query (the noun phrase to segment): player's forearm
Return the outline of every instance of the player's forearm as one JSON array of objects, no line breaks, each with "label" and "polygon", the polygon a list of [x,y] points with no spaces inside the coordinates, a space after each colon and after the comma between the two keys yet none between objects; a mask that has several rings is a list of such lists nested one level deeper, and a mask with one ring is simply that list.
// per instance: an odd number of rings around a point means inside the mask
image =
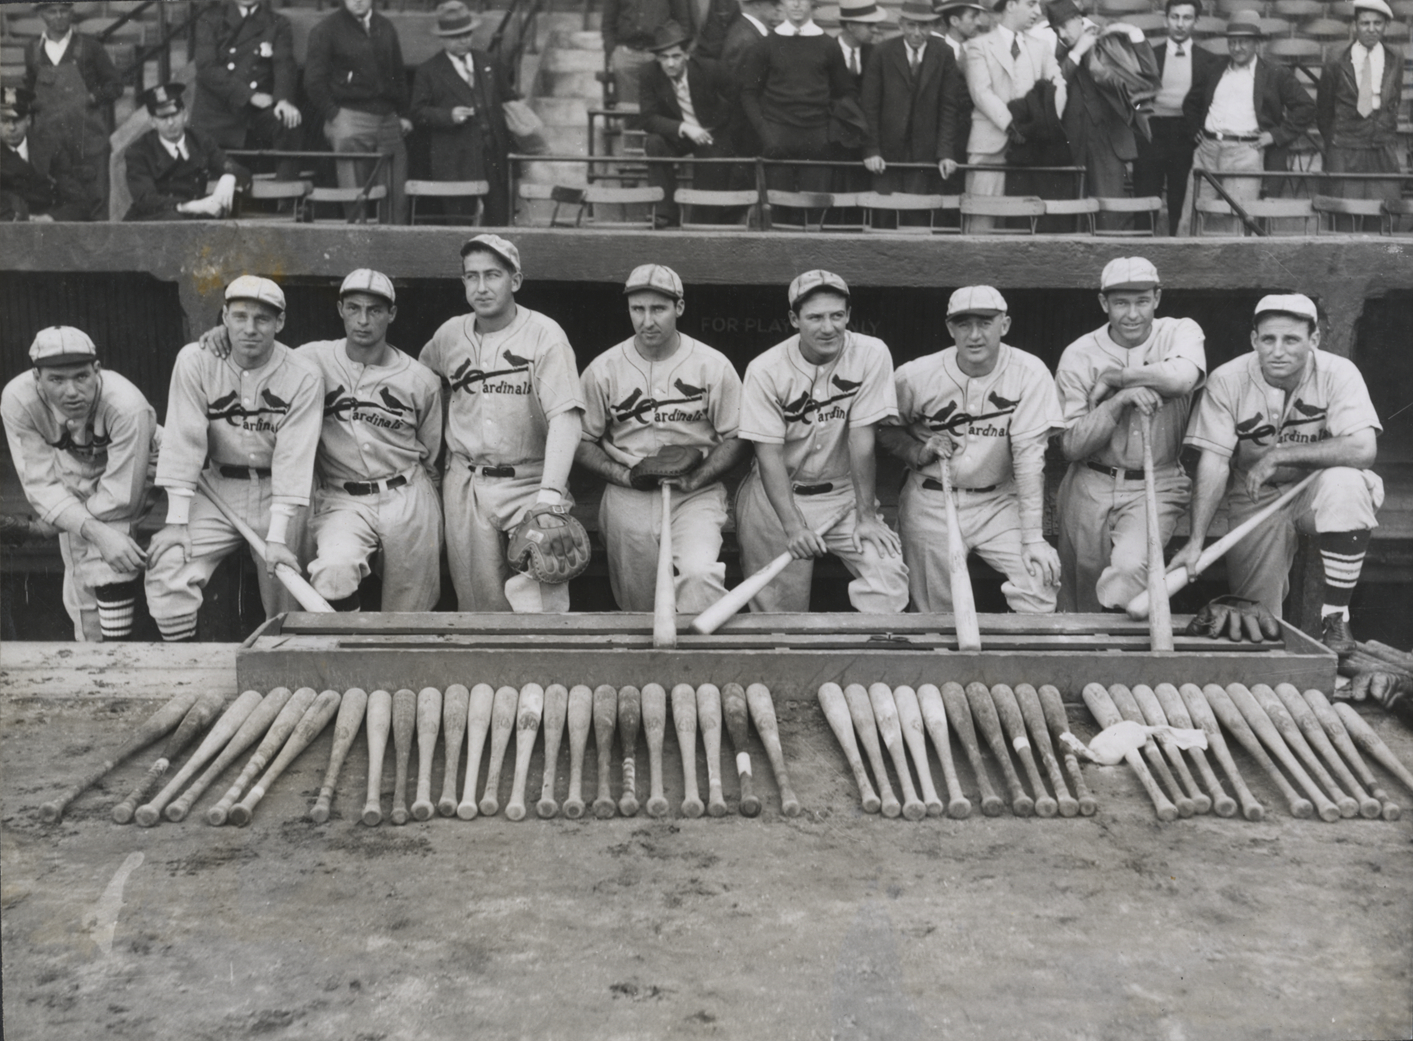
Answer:
[{"label": "player's forearm", "polygon": [[1077,420],[1062,433],[1060,441],[1062,451],[1068,461],[1074,462],[1082,461],[1099,450],[1107,444],[1117,426],[1123,407],[1110,398]]},{"label": "player's forearm", "polygon": [[626,487],[631,486],[629,467],[612,459],[597,442],[581,440],[576,450],[575,463],[584,469],[610,483]]},{"label": "player's forearm", "polygon": [[582,422],[580,410],[572,409],[554,416],[549,422],[541,484],[542,491],[553,491],[567,496],[568,480],[582,434]]},{"label": "player's forearm", "polygon": [[1118,387],[1149,387],[1165,398],[1174,398],[1186,396],[1194,390],[1201,378],[1201,371],[1192,363],[1184,359],[1174,359],[1167,361],[1145,366],[1120,370]]},{"label": "player's forearm", "polygon": [[1209,451],[1203,451],[1199,461],[1195,486],[1191,503],[1189,540],[1201,544],[1206,538],[1217,509],[1225,495],[1230,474],[1230,462],[1228,458]]},{"label": "player's forearm", "polygon": [[1367,469],[1373,465],[1377,452],[1377,438],[1371,427],[1354,433],[1311,443],[1286,442],[1272,447],[1267,455],[1278,467],[1298,467],[1308,469],[1319,469],[1333,467],[1352,467],[1358,469]]},{"label": "player's forearm", "polygon": [[923,444],[915,438],[908,428],[896,426],[880,425],[877,429],[877,439],[890,454],[901,460],[914,469],[919,468],[918,457]]},{"label": "player's forearm", "polygon": [[108,465],[94,493],[85,504],[87,512],[100,521],[117,521],[129,518],[141,503],[145,493],[150,452],[155,426],[155,417],[145,412],[132,416],[121,417],[113,432],[115,441],[109,446]]},{"label": "player's forearm", "polygon": [[699,485],[704,486],[720,479],[745,459],[749,451],[749,444],[737,437],[732,437],[721,442],[710,451],[698,470]]},{"label": "player's forearm", "polygon": [[876,496],[875,426],[850,427],[848,438],[851,466],[851,475],[855,493],[857,514],[861,518],[868,518],[877,516]]},{"label": "player's forearm", "polygon": [[1043,530],[1043,478],[1044,456],[1047,438],[1039,437],[1019,441],[1012,444],[1012,467],[1016,484],[1023,545],[1044,541]]},{"label": "player's forearm", "polygon": [[783,446],[776,444],[756,443],[755,447],[758,466],[764,491],[787,536],[809,525],[795,502],[790,476],[784,463]]}]

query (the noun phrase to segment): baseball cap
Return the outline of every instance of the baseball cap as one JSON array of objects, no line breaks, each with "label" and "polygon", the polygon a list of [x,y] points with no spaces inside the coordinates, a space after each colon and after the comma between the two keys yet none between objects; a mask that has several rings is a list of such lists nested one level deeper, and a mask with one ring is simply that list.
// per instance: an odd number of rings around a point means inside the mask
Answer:
[{"label": "baseball cap", "polygon": [[1364,10],[1374,11],[1381,14],[1389,20],[1393,20],[1393,13],[1389,4],[1382,0],[1353,0],[1352,6],[1355,11]]},{"label": "baseball cap", "polygon": [[949,300],[946,317],[950,319],[959,315],[970,314],[991,315],[1008,312],[1008,306],[1003,296],[993,287],[986,285],[978,285],[960,288],[953,293]]},{"label": "baseball cap", "polygon": [[380,272],[365,268],[361,268],[349,273],[342,282],[339,292],[340,297],[351,292],[363,292],[383,297],[390,304],[397,302],[393,284],[387,276]]},{"label": "baseball cap", "polygon": [[34,100],[34,93],[24,87],[5,86],[0,88],[0,114],[7,118],[17,120],[22,119],[31,114]]},{"label": "baseball cap", "polygon": [[625,295],[641,290],[652,290],[681,301],[684,296],[683,285],[677,273],[671,268],[656,264],[644,264],[635,268],[629,276],[624,287]]},{"label": "baseball cap", "polygon": [[1121,289],[1140,289],[1153,288],[1160,285],[1160,280],[1155,266],[1147,258],[1137,257],[1128,257],[1111,260],[1103,270],[1101,277],[1101,291]]},{"label": "baseball cap", "polygon": [[521,273],[520,255],[517,247],[505,238],[491,233],[483,233],[468,240],[462,245],[461,254],[463,258],[477,246],[493,253],[510,265],[513,273]]},{"label": "baseball cap", "polygon": [[230,302],[234,300],[251,300],[266,304],[283,313],[286,307],[285,297],[281,289],[271,280],[259,276],[243,275],[238,277],[229,284],[224,295],[225,302]]},{"label": "baseball cap", "polygon": [[74,327],[56,325],[41,330],[36,336],[29,350],[29,356],[35,367],[57,367],[97,360],[96,347],[89,335]]},{"label": "baseball cap", "polygon": [[1313,322],[1319,322],[1318,310],[1312,299],[1303,294],[1270,294],[1262,298],[1256,306],[1254,315],[1258,317],[1263,313],[1274,312],[1290,314],[1309,319]]},{"label": "baseball cap", "polygon": [[842,294],[846,299],[851,296],[846,282],[837,274],[820,269],[815,269],[800,274],[788,286],[788,297],[791,310],[795,309],[804,298],[819,290],[830,290]]}]

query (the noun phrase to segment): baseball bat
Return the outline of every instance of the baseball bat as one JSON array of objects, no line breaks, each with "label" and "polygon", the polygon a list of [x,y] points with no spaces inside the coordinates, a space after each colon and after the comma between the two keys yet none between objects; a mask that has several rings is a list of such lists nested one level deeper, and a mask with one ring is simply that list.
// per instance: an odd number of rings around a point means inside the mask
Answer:
[{"label": "baseball bat", "polygon": [[978,782],[982,812],[987,816],[1000,816],[1005,804],[995,791],[982,759],[967,695],[960,683],[948,681],[941,684],[940,693],[951,730],[956,733]]},{"label": "baseball bat", "polygon": [[641,693],[637,687],[629,685],[619,689],[617,708],[619,741],[622,757],[622,792],[618,805],[619,813],[624,816],[635,816],[640,808],[636,791],[636,753],[641,722]]},{"label": "baseball bat", "polygon": [[197,699],[195,690],[178,694],[146,719],[117,750],[57,796],[41,805],[40,810],[41,820],[53,823],[59,819],[65,807],[84,791],[133,754],[151,744],[178,726]]},{"label": "baseball bat", "polygon": [[228,744],[251,713],[261,702],[263,696],[256,690],[247,690],[225,711],[189,759],[152,800],[136,808],[135,821],[144,828],[157,824],[167,806],[201,767],[207,764]]},{"label": "baseball bat", "polygon": [[443,696],[441,691],[434,687],[425,687],[417,694],[416,723],[418,758],[418,771],[416,795],[411,808],[413,818],[419,821],[429,820],[437,809],[431,800],[431,776],[434,754],[441,727],[443,711]]},{"label": "baseball bat", "polygon": [[[871,813],[878,812],[881,804],[866,773],[860,755],[849,708],[842,689],[837,683],[827,682],[819,688],[817,697],[829,725],[844,752],[847,761],[853,773],[860,795],[862,810]],[[733,729],[733,742],[740,746]]]},{"label": "baseball bat", "polygon": [[394,790],[390,822],[395,825],[404,825],[410,818],[406,796],[411,750],[417,723],[417,696],[410,688],[402,688],[393,693],[391,726],[395,758]]},{"label": "baseball bat", "polygon": [[1413,774],[1394,754],[1366,721],[1346,702],[1336,702],[1334,710],[1357,747],[1372,757],[1413,792]]},{"label": "baseball bat", "polygon": [[697,725],[695,692],[690,684],[682,683],[674,686],[671,692],[671,705],[673,719],[681,756],[684,778],[684,799],[682,805],[682,815],[691,818],[701,817],[705,809],[699,795],[696,768],[695,750]]},{"label": "baseball bat", "polygon": [[516,728],[516,750],[514,776],[511,796],[506,808],[506,817],[512,821],[520,821],[526,816],[525,792],[530,761],[543,714],[545,695],[543,687],[535,683],[528,683],[521,688],[519,695]]},{"label": "baseball bat", "polygon": [[943,774],[944,783],[948,791],[947,815],[954,819],[963,819],[969,816],[971,809],[970,801],[964,796],[956,771],[951,749],[946,711],[940,690],[933,684],[921,684],[917,691],[919,705],[924,723],[937,751]]},{"label": "baseball bat", "polygon": [[1381,803],[1366,792],[1340,757],[1310,706],[1302,697],[1298,689],[1290,683],[1279,683],[1274,689],[1274,693],[1292,718],[1311,748],[1320,755],[1339,784],[1355,800],[1357,812],[1366,819],[1378,819],[1382,810]]},{"label": "baseball bat", "polygon": [[459,764],[467,725],[469,706],[469,689],[460,683],[448,684],[443,696],[443,710],[442,731],[445,763],[442,790],[436,807],[441,816],[448,817],[454,816],[458,807],[457,790]]},{"label": "baseball bat", "polygon": [[876,719],[867,690],[860,684],[848,684],[843,691],[858,742],[862,744],[874,774],[882,815],[893,819],[901,814],[901,805],[893,791],[880,748]]},{"label": "baseball bat", "polygon": [[288,687],[277,687],[269,692],[251,711],[216,757],[186,791],[165,807],[164,814],[167,820],[175,823],[184,820],[192,805],[240,754],[260,740],[293,694]]},{"label": "baseball bat", "polygon": [[382,774],[392,715],[392,695],[384,690],[375,690],[368,696],[366,715],[366,736],[368,751],[368,768],[365,803],[361,816],[362,823],[366,826],[377,826],[382,822],[381,802]]},{"label": "baseball bat", "polygon": [[363,723],[367,708],[368,696],[363,689],[354,687],[344,692],[335,722],[335,731],[329,761],[320,791],[309,813],[310,819],[316,823],[323,823],[328,820],[335,787],[344,762]]},{"label": "baseball bat", "polygon": [[799,816],[801,808],[790,782],[779,735],[777,719],[770,691],[764,684],[754,683],[748,686],[746,692],[749,711],[764,745],[780,792],[782,812],[787,817]]},{"label": "baseball bat", "polygon": [[248,785],[252,783],[278,753],[316,696],[316,692],[311,687],[302,687],[295,691],[276,717],[270,728],[234,782],[219,801],[207,811],[205,819],[209,825],[220,826],[226,823],[231,808],[238,801]]},{"label": "baseball bat", "polygon": [[1097,803],[1086,784],[1076,753],[1069,743],[1077,740],[1070,730],[1067,713],[1058,689],[1050,684],[1043,684],[1036,691],[1051,737],[1063,752],[1063,761],[1075,790],[1080,816],[1093,816],[1097,809]]},{"label": "baseball bat", "polygon": [[[793,558],[785,551],[750,576],[700,613],[689,625],[692,630],[703,635],[711,634],[734,615],[788,566]],[[823,538],[855,507],[852,501],[838,508],[822,525],[814,529],[816,534]]]},{"label": "baseball bat", "polygon": [[999,684],[991,687],[990,694],[1005,734],[1019,759],[1034,792],[1034,811],[1037,816],[1047,818],[1055,816],[1058,810],[1058,803],[1046,791],[1033,751],[1015,693],[1009,685]]},{"label": "baseball bat", "polygon": [[157,785],[165,775],[173,759],[183,751],[210,723],[225,702],[223,696],[213,691],[200,696],[186,713],[177,727],[169,736],[160,756],[153,762],[138,785],[110,812],[114,823],[125,824],[132,820],[137,806]]},{"label": "baseball bat", "polygon": [[1258,763],[1276,785],[1288,803],[1292,816],[1301,819],[1310,817],[1314,810],[1313,804],[1296,792],[1266,752],[1242,713],[1229,695],[1227,690],[1216,684],[1207,684],[1202,691],[1204,699],[1219,722]]},{"label": "baseball bat", "polygon": [[[1158,785],[1136,749],[1125,752],[1125,758],[1153,803],[1156,815],[1160,821],[1171,821],[1179,817],[1177,808]],[[1082,697],[1094,718],[1103,729],[1120,723],[1124,720],[1107,689],[1100,683],[1089,683],[1082,689]]]},{"label": "baseball bat", "polygon": [[298,721],[273,761],[240,802],[231,807],[227,818],[237,826],[244,826],[250,822],[255,808],[275,781],[279,778],[291,762],[321,733],[338,709],[341,699],[340,692],[326,689],[315,698]]},{"label": "baseball bat", "polygon": [[722,709],[725,722],[735,753],[736,767],[741,791],[739,807],[741,815],[752,818],[760,814],[761,802],[754,792],[751,759],[746,747],[749,737],[749,713],[744,689],[739,683],[727,683],[722,688]]},{"label": "baseball bat", "polygon": [[918,774],[918,782],[927,816],[942,816],[945,809],[936,791],[928,762],[923,720],[916,693],[911,686],[902,685],[895,688],[892,692],[904,741]]},{"label": "baseball bat", "polygon": [[1152,441],[1153,414],[1143,416],[1141,426],[1145,503],[1147,550],[1147,589],[1150,608],[1148,614],[1150,643],[1152,651],[1174,651],[1174,643],[1170,606],[1165,578],[1165,564],[1158,509]]},{"label": "baseball bat", "polygon": [[[1211,810],[1212,800],[1196,783],[1179,748],[1172,736],[1165,733],[1158,736],[1158,744],[1175,770],[1185,792],[1194,805],[1194,813],[1205,814]],[[1168,719],[1153,689],[1144,684],[1136,684],[1129,690],[1137,705],[1143,720],[1148,726],[1168,726]]]},{"label": "baseball bat", "polygon": [[[297,570],[285,564],[278,564],[275,569],[275,576],[306,611],[322,613],[333,613],[334,609],[308,582]],[[266,543],[221,497],[203,474],[198,477],[197,486],[253,549],[263,562],[266,558],[267,550]]]},{"label": "baseball bat", "polygon": [[1264,808],[1253,796],[1240,773],[1233,758],[1211,707],[1202,689],[1195,684],[1187,683],[1179,687],[1179,694],[1195,725],[1204,731],[1210,748],[1227,776],[1240,803],[1243,817],[1249,821],[1261,821],[1264,817]]},{"label": "baseball bat", "polygon": [[457,809],[458,819],[473,820],[480,813],[476,793],[482,756],[489,729],[495,695],[494,689],[487,683],[476,683],[469,692],[466,739],[467,743],[467,762],[461,800]]},{"label": "baseball bat", "polygon": [[903,743],[901,728],[895,700],[891,688],[886,684],[875,682],[868,687],[868,693],[879,733],[897,774],[903,795],[902,815],[908,820],[919,820],[926,816],[926,806],[918,797],[912,779]]},{"label": "baseball bat", "polygon": [[708,794],[707,811],[710,816],[717,817],[723,816],[729,811],[723,796],[720,763],[720,754],[722,719],[721,695],[717,686],[708,683],[697,687],[697,716],[701,731],[706,759],[708,779]]},{"label": "baseball bat", "polygon": [[512,686],[504,685],[496,689],[491,716],[490,754],[488,760],[487,775],[479,808],[481,815],[492,816],[499,812],[499,792],[505,756],[511,735],[516,725],[519,691]]},{"label": "baseball bat", "polygon": [[1001,767],[1011,799],[1011,808],[1014,815],[1024,817],[1033,815],[1035,808],[1034,800],[1025,792],[1014,766],[1011,761],[997,711],[987,685],[973,681],[965,686],[965,695],[973,720]]},{"label": "baseball bat", "polygon": [[[1179,815],[1185,818],[1193,816],[1196,811],[1196,804],[1178,784],[1152,737],[1147,736],[1142,751],[1152,770],[1166,790],[1171,793]],[[1145,720],[1127,685],[1115,684],[1107,688],[1110,698],[1124,719],[1143,725]]]},{"label": "baseball bat", "polygon": [[578,819],[583,815],[582,782],[583,763],[593,709],[593,693],[587,685],[577,684],[568,691],[567,716],[570,744],[570,777],[568,794],[562,806],[565,816],[571,819]]},{"label": "baseball bat", "polygon": [[1015,686],[1014,693],[1023,721],[1040,756],[1041,763],[1049,777],[1055,792],[1057,810],[1062,817],[1075,817],[1079,811],[1079,805],[1076,799],[1069,794],[1060,765],[1055,752],[1038,693],[1032,685],[1023,683]]},{"label": "baseball bat", "polygon": [[563,684],[554,683],[545,688],[545,698],[542,716],[542,727],[544,735],[544,768],[541,795],[536,807],[537,815],[543,819],[553,818],[559,811],[559,805],[555,797],[555,788],[558,755],[564,733],[567,710],[568,690]]},{"label": "baseball bat", "polygon": [[1340,787],[1314,752],[1290,713],[1271,687],[1265,684],[1252,684],[1248,690],[1275,727],[1277,732],[1313,781],[1335,806],[1341,818],[1353,818],[1359,811],[1358,803]]},{"label": "baseball bat", "polygon": [[943,491],[945,517],[948,527],[948,560],[951,597],[959,650],[981,650],[980,633],[973,592],[967,567],[967,552],[961,532],[953,490],[949,458],[941,458],[940,463]]},{"label": "baseball bat", "polygon": [[1339,809],[1314,782],[1294,757],[1271,719],[1247,687],[1237,682],[1226,685],[1227,694],[1259,738],[1308,796],[1320,818],[1328,822],[1339,819],[1341,815]]},{"label": "baseball bat", "polygon": [[1382,818],[1387,821],[1395,821],[1401,818],[1401,807],[1390,799],[1364,761],[1337,713],[1321,691],[1310,688],[1302,694],[1334,745],[1347,761],[1351,770],[1360,780],[1371,796],[1380,802]]},{"label": "baseball bat", "polygon": [[[1175,569],[1164,576],[1165,586],[1169,599],[1187,585],[1267,519],[1286,505],[1318,476],[1320,471],[1315,470],[1266,506],[1252,515],[1202,552],[1190,571],[1186,568]],[[1145,590],[1135,596],[1126,607],[1127,614],[1134,619],[1144,619],[1149,611],[1149,593]]]},{"label": "baseball bat", "polygon": [[1362,645],[1362,649],[1367,653],[1397,667],[1406,672],[1413,673],[1413,653],[1403,651],[1377,640],[1367,640]]},{"label": "baseball bat", "polygon": [[665,480],[660,483],[661,495],[661,527],[654,602],[653,647],[668,649],[676,647],[677,642],[676,623],[676,604],[671,523],[671,501],[673,482]]},{"label": "baseball bat", "polygon": [[663,784],[663,746],[666,724],[666,691],[659,683],[647,683],[641,689],[642,722],[647,741],[650,773],[650,793],[646,808],[651,817],[663,817],[668,813],[669,805],[664,795]]},{"label": "baseball bat", "polygon": [[[1194,747],[1187,749],[1198,769],[1199,774],[1209,790],[1211,807],[1218,816],[1225,818],[1233,816],[1238,805],[1224,790],[1203,749]],[[1177,688],[1169,683],[1159,683],[1153,689],[1164,719],[1171,725],[1179,728],[1192,729],[1196,727]]]},{"label": "baseball bat", "polygon": [[592,717],[596,749],[597,795],[593,804],[594,815],[601,820],[614,817],[617,808],[611,794],[610,773],[612,754],[612,744],[617,722],[617,689],[611,685],[603,684],[594,689],[592,699]]}]

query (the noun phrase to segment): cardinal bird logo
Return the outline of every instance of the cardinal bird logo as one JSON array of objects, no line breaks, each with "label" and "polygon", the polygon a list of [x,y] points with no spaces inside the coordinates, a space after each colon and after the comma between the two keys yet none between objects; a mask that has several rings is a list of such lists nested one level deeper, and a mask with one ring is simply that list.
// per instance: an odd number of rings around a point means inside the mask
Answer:
[{"label": "cardinal bird logo", "polygon": [[679,378],[674,381],[674,387],[680,392],[688,396],[689,399],[698,398],[704,395],[704,389],[692,386]]},{"label": "cardinal bird logo", "polygon": [[[822,400],[815,399],[810,389],[806,389],[801,395],[786,403],[783,410],[786,421],[808,423],[817,418],[819,411],[829,405],[855,397],[862,385],[862,381],[853,381],[834,374],[829,381],[841,392]],[[816,413],[813,418],[810,413]]]},{"label": "cardinal bird logo", "polygon": [[1019,399],[1013,401],[1005,398],[993,390],[988,397],[988,401],[999,409],[1006,411],[1013,411],[1020,403]]},{"label": "cardinal bird logo", "polygon": [[1259,412],[1253,417],[1236,423],[1236,433],[1238,441],[1251,441],[1254,445],[1262,446],[1268,443],[1268,439],[1276,434],[1276,428],[1270,423],[1263,423],[1264,413]]},{"label": "cardinal bird logo", "polygon": [[409,411],[412,407],[401,401],[386,388],[380,388],[379,395],[382,401],[382,406],[385,411],[399,415]]},{"label": "cardinal bird logo", "polygon": [[522,369],[528,369],[530,363],[530,359],[522,358],[514,354],[508,349],[503,352],[502,357],[513,366]]},{"label": "cardinal bird logo", "polygon": [[859,381],[851,381],[835,374],[830,381],[841,390],[849,393],[856,392],[863,382]]},{"label": "cardinal bird logo", "polygon": [[510,367],[488,371],[473,367],[469,359],[465,360],[453,372],[450,382],[452,391],[465,390],[469,392],[475,389],[475,385],[495,377],[528,371],[531,359],[521,358],[507,349],[501,355]]},{"label": "cardinal bird logo", "polygon": [[1282,424],[1282,430],[1298,426],[1323,422],[1327,419],[1328,408],[1316,405],[1308,405],[1301,399],[1297,397],[1292,403],[1292,409],[1299,414],[1299,419],[1295,416],[1286,419]]},{"label": "cardinal bird logo", "polygon": [[286,415],[290,408],[290,404],[266,388],[261,391],[260,398],[264,404],[254,409],[247,409],[241,404],[238,391],[232,391],[209,402],[206,411],[208,421],[216,421],[225,420],[233,426],[241,426],[245,420],[265,415]]},{"label": "cardinal bird logo", "polygon": [[105,453],[113,440],[111,436],[96,434],[91,425],[87,427],[88,440],[85,444],[75,441],[72,431],[66,427],[57,442],[45,442],[58,451],[66,452],[75,458],[90,463]]},{"label": "cardinal bird logo", "polygon": [[681,393],[682,397],[658,399],[646,394],[641,388],[636,388],[621,402],[610,406],[614,421],[619,423],[635,421],[643,425],[648,425],[654,413],[663,406],[694,403],[702,401],[706,393],[705,389],[693,386],[679,378],[674,381],[673,387]]},{"label": "cardinal bird logo", "polygon": [[964,410],[960,410],[957,402],[951,401],[925,419],[929,429],[959,435],[965,433],[969,426],[974,423],[999,418],[1014,413],[1019,403],[1019,399],[1012,401],[993,391],[988,396],[988,402],[996,407],[996,410],[973,415]]},{"label": "cardinal bird logo", "polygon": [[360,408],[380,411],[398,419],[413,411],[413,407],[397,398],[388,388],[379,388],[378,400],[361,400],[349,393],[341,385],[334,390],[326,394],[324,400],[324,415],[326,419],[347,420],[354,418],[353,414]]}]

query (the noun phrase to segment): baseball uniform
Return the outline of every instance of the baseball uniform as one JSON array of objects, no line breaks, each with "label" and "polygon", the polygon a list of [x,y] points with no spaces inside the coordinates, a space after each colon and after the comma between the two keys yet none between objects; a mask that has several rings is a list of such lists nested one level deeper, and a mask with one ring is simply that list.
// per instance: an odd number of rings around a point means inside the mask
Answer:
[{"label": "baseball uniform", "polygon": [[[955,347],[906,363],[895,372],[899,426],[922,422],[933,432],[948,434],[957,445],[950,462],[963,543],[1007,577],[1001,588],[1012,610],[1024,613],[1049,613],[1055,610],[1056,590],[1028,571],[1022,558],[1022,543],[1042,541],[1042,477],[1045,447],[1051,431],[1064,425],[1054,381],[1040,359],[1002,343],[993,370],[984,377],[969,377],[958,367]],[[914,611],[945,613],[952,612],[947,522],[940,459],[908,471],[899,500],[899,526]]]},{"label": "baseball uniform", "polygon": [[[26,497],[40,520],[59,529],[59,543],[64,564],[63,603],[75,626],[75,640],[84,640],[82,612],[98,612],[105,638],[118,638],[131,632],[139,572],[119,572],[110,567],[81,532],[84,522],[92,517],[130,535],[149,506],[147,494],[161,432],[152,406],[131,382],[116,372],[99,370],[100,388],[87,418],[72,422],[52,409],[39,392],[35,371],[26,371],[8,382],[0,396],[0,407],[10,451]],[[106,587],[126,586],[121,592]]]},{"label": "baseball uniform", "polygon": [[[781,445],[797,505],[811,527],[820,524],[845,504],[855,502],[848,439],[849,429],[877,424],[898,415],[891,356],[883,340],[847,331],[845,345],[831,362],[818,366],[803,358],[797,334],[768,350],[749,363],[743,383],[740,437],[751,442]],[[908,596],[907,570],[901,557],[884,557],[868,542],[855,550],[852,538],[858,511],[852,510],[823,537],[828,549],[842,560],[854,578],[848,588],[851,604],[863,613],[899,613],[906,608]],[[787,550],[787,535],[765,492],[757,460],[738,492],[736,509],[743,570],[750,575]],[[752,601],[752,611],[808,611],[813,560],[792,560],[785,570]]]},{"label": "baseball uniform", "polygon": [[[473,313],[444,322],[420,353],[420,361],[441,379],[450,392],[445,436],[449,451],[442,484],[449,567],[461,611],[507,611],[523,592],[530,601],[537,590],[543,611],[568,611],[568,586],[539,583],[530,575],[514,575],[506,559],[507,535],[536,501],[540,486],[549,421],[561,414],[584,407],[573,351],[561,326],[546,316],[517,304],[515,317],[504,329],[482,335]],[[513,598],[507,596],[507,583],[512,583]]]},{"label": "baseball uniform", "polygon": [[[166,426],[158,461],[156,483],[169,491],[168,524],[186,522],[192,545],[191,561],[183,562],[180,550],[170,550],[149,563],[146,580],[149,609],[165,640],[193,637],[204,588],[221,560],[244,543],[243,537],[195,485],[203,474],[217,493],[259,535],[270,529],[272,510],[291,516],[286,543],[295,548],[303,542],[302,508],[309,502],[321,421],[322,381],[318,372],[286,346],[277,342],[263,367],[242,370],[232,359],[219,359],[194,342],[178,353],[171,378]],[[280,583],[261,566],[256,568],[264,609],[269,616],[296,607]]]},{"label": "baseball uniform", "polygon": [[[698,448],[705,454],[738,433],[742,380],[722,353],[684,334],[679,345],[670,358],[654,363],[641,356],[632,337],[594,358],[581,377],[585,407],[582,439],[599,445],[612,460],[630,468],[669,444]],[[653,611],[655,597],[656,565],[661,528],[660,492],[635,490],[608,482],[601,500],[599,520],[607,548],[610,581],[615,599],[623,611]],[[725,564],[718,559],[722,542],[721,529],[727,518],[727,492],[719,480],[687,493],[673,493],[671,519],[677,609],[696,614],[724,595]]]},{"label": "baseball uniform", "polygon": [[370,557],[381,548],[382,611],[430,611],[440,598],[441,509],[437,494],[435,464],[441,448],[442,405],[440,380],[426,367],[389,345],[390,360],[384,365],[362,365],[349,359],[346,339],[305,343],[295,354],[318,370],[323,378],[323,424],[315,462],[319,479],[311,523],[316,556],[308,568],[312,586],[329,601],[347,601],[370,572]]},{"label": "baseball uniform", "polygon": [[[1143,415],[1135,408],[1126,409],[1105,444],[1087,459],[1072,462],[1061,484],[1057,504],[1060,525],[1059,550],[1062,572],[1059,611],[1097,612],[1106,607],[1121,607],[1146,588],[1147,548],[1142,439]],[[1087,396],[1101,372],[1111,369],[1163,366],[1186,372],[1189,364],[1206,374],[1204,335],[1199,325],[1189,318],[1155,317],[1149,339],[1131,350],[1112,340],[1107,325],[1076,340],[1065,349],[1055,374],[1065,426],[1072,427],[1088,416]],[[1167,543],[1188,502],[1191,482],[1177,462],[1191,403],[1190,394],[1165,400],[1152,419],[1152,446],[1162,542]]]},{"label": "baseball uniform", "polygon": [[[1290,393],[1267,384],[1255,351],[1228,362],[1213,372],[1185,442],[1229,458],[1232,471],[1227,497],[1230,525],[1236,526],[1290,487],[1265,484],[1254,502],[1245,491],[1245,474],[1271,446],[1281,443],[1313,443],[1367,429],[1382,430],[1361,374],[1350,360],[1314,348],[1299,386]],[[1316,480],[1271,518],[1230,549],[1225,557],[1232,593],[1258,600],[1279,618],[1288,586],[1288,574],[1297,546],[1296,533],[1366,532],[1377,526],[1376,513],[1384,498],[1383,481],[1372,471],[1345,467],[1318,469]]]}]

